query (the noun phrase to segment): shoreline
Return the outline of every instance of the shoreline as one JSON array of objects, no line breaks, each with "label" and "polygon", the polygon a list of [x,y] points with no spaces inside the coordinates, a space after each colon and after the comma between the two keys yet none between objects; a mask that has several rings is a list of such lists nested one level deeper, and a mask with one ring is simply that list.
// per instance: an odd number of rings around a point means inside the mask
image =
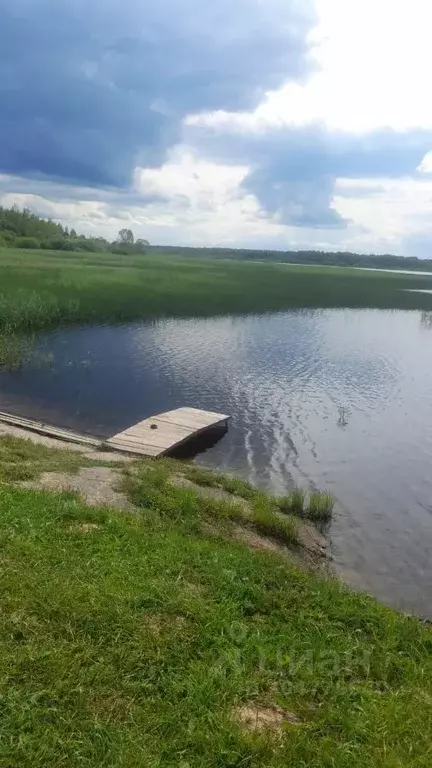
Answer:
[{"label": "shoreline", "polygon": [[[202,472],[215,477],[233,477],[229,475],[221,475],[217,469],[204,469],[201,465],[182,459],[159,458],[149,459],[118,452],[106,444],[105,440],[77,434],[69,430],[49,426],[41,423],[30,430],[23,425],[27,420],[17,416],[0,412],[0,437],[7,436],[59,451],[67,451],[80,454],[84,459],[111,465],[125,466],[131,462],[148,461],[157,463],[166,461],[195,467],[198,474]],[[303,518],[296,517],[299,545],[289,550],[290,559],[301,568],[309,569],[325,578],[335,579],[356,593],[366,595],[378,601],[382,605],[403,615],[412,616],[420,621],[431,623],[432,617],[412,611],[399,609],[381,600],[371,592],[366,591],[359,586],[355,571],[352,578],[334,563],[331,537],[323,532],[323,527]],[[270,551],[281,554],[287,554],[287,545],[271,535],[261,535],[256,531],[245,528],[238,527],[235,536],[252,550]],[[205,487],[185,479],[186,484],[198,494],[206,496]],[[209,488],[209,498],[219,498],[223,501],[226,496],[225,491]],[[105,488],[100,489],[99,497],[96,487],[96,497],[104,500]],[[51,490],[62,491],[62,482],[57,482]],[[46,484],[42,483],[39,487],[51,489],[49,478],[45,478]],[[127,503],[122,503],[122,508],[128,508]],[[111,495],[108,488],[107,498],[111,499]],[[69,434],[73,440],[66,439]],[[106,480],[102,477],[102,486]],[[6,414],[7,421],[2,420]],[[68,487],[67,481],[65,485],[66,491]]]},{"label": "shoreline", "polygon": [[[162,457],[154,459],[135,456],[107,447],[106,442],[91,439],[71,432],[71,439],[67,439],[67,431],[57,429],[41,423],[30,429],[23,424],[26,420],[11,415],[5,422],[5,414],[0,412],[0,437],[5,436],[27,441],[48,448],[79,453],[86,459],[112,464],[126,465],[132,462],[147,461],[156,462],[171,461],[185,466],[190,462]],[[298,563],[325,571],[332,559],[329,551],[331,543],[312,522],[298,518],[299,548],[304,551],[298,553]],[[283,552],[287,547],[275,537],[260,536],[256,533],[249,536],[247,530],[238,528],[237,534],[250,548]],[[185,479],[185,483],[197,493],[206,496],[205,486]],[[227,499],[228,495],[225,490],[209,489],[208,498]],[[216,477],[219,473],[212,471],[208,473]],[[82,436],[82,442],[78,441]]]}]

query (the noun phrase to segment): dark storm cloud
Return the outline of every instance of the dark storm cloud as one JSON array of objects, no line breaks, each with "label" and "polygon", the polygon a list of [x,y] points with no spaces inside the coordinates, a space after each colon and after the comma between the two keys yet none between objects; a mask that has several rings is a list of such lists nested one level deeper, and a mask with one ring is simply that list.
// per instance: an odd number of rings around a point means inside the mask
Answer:
[{"label": "dark storm cloud", "polygon": [[128,185],[134,165],[157,166],[162,162],[167,148],[178,141],[182,120],[187,113],[218,109],[239,110],[253,108],[265,92],[290,79],[300,79],[309,71],[306,37],[314,22],[313,0],[169,0],[15,0],[0,0],[0,172],[24,176],[39,174],[98,187]]},{"label": "dark storm cloud", "polygon": [[250,170],[243,182],[244,189],[256,196],[264,210],[272,214],[276,213],[283,223],[304,228],[332,228],[345,227],[347,223],[332,206],[337,178],[369,179],[411,177],[424,178],[417,170],[424,156],[432,147],[432,131],[395,132],[389,129],[362,135],[331,131],[320,125],[272,127],[260,130],[241,130],[234,122],[230,129],[213,129],[200,126],[187,126],[185,140],[204,154],[220,161],[247,165]]},{"label": "dark storm cloud", "polygon": [[[22,177],[18,176],[0,175],[0,192],[4,195],[18,195],[22,194],[54,201],[58,203],[97,202],[107,203],[113,207],[118,206],[128,207],[141,206],[166,200],[161,194],[148,194],[129,187],[124,188],[118,187],[107,187],[103,188],[83,186],[75,184],[64,183],[60,180],[52,180],[42,176]],[[35,210],[34,203],[30,206]]]}]

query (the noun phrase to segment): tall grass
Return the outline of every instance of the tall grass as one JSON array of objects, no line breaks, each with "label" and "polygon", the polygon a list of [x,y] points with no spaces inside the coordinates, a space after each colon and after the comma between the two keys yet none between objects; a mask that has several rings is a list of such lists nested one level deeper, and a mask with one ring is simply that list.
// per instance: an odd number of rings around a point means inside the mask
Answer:
[{"label": "tall grass", "polygon": [[[2,248],[0,252],[0,324],[1,350],[0,365],[15,357],[11,352],[18,349],[22,334],[35,333],[39,330],[76,324],[116,323],[165,317],[211,316],[215,315],[257,313],[287,309],[312,310],[328,307],[369,307],[432,310],[432,301],[429,295],[402,290],[406,288],[432,288],[432,280],[429,276],[367,272],[344,268],[307,267],[191,258],[164,255],[120,256],[112,254],[84,254],[40,251],[28,252]],[[18,365],[25,356],[26,340],[22,340],[23,352],[15,358]]]},{"label": "tall grass", "polygon": [[329,307],[367,307],[432,309],[431,296],[402,290],[406,288],[432,288],[432,278],[427,276],[366,272],[346,268],[302,267],[273,264],[168,257],[164,255],[118,256],[111,254],[87,254],[44,252],[25,252],[0,249],[0,332],[7,326],[14,330],[33,330],[74,323],[116,322],[170,316],[207,316],[231,313],[255,313],[288,309],[313,309]]},{"label": "tall grass", "polygon": [[62,303],[54,293],[35,291],[21,288],[6,294],[0,292],[0,330],[5,335],[10,335],[19,331],[33,331],[44,327],[77,321],[79,320],[79,302],[76,298]]},{"label": "tall grass", "polygon": [[331,518],[333,513],[335,502],[333,497],[328,492],[310,492],[308,500],[305,490],[296,487],[290,494],[282,497],[278,500],[278,505],[281,512],[288,515],[294,515],[317,522],[328,522]]},{"label": "tall grass", "polygon": [[313,492],[310,495],[307,511],[307,517],[312,520],[317,521],[326,522],[330,520],[332,516],[335,502],[332,496],[328,493]]},{"label": "tall grass", "polygon": [[292,509],[294,513],[299,514],[303,513],[305,498],[306,494],[304,490],[299,488],[295,488],[293,492],[291,497],[292,501]]},{"label": "tall grass", "polygon": [[4,333],[0,333],[0,368],[6,368],[9,370],[17,370],[32,360],[34,347],[34,337],[25,336],[25,335],[8,332]]},{"label": "tall grass", "polygon": [[30,362],[41,364],[47,362],[47,357],[41,353],[36,353],[35,338],[36,331],[46,327],[53,327],[79,321],[79,300],[69,300],[62,305],[55,295],[46,292],[40,293],[24,289],[19,289],[9,294],[0,294],[0,368],[4,367],[10,370],[16,370]]}]

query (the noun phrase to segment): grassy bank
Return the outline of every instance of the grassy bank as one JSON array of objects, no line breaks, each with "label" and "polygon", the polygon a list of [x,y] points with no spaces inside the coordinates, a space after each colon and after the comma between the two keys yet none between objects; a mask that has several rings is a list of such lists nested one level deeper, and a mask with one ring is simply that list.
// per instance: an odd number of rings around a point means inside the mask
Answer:
[{"label": "grassy bank", "polygon": [[[129,464],[121,482],[136,505],[136,514],[87,507],[76,495],[32,491],[8,485],[14,469],[5,472],[0,487],[0,677],[1,713],[0,766],[27,768],[74,766],[228,768],[295,767],[363,768],[430,765],[431,682],[431,630],[417,620],[396,614],[363,595],[353,593],[337,583],[295,566],[282,553],[250,549],[230,534],[241,515],[232,516],[226,496],[207,496],[174,481],[185,474],[208,490],[235,494],[249,504],[256,497],[253,488],[231,478],[194,474],[193,465],[165,461]],[[2,438],[0,467],[26,462],[28,471],[77,471],[81,459]]]},{"label": "grassy bank", "polygon": [[79,322],[112,322],[168,316],[202,316],[226,313],[241,313],[275,311],[290,308],[365,307],[431,309],[432,296],[406,292],[402,288],[432,288],[432,278],[427,276],[366,272],[346,268],[300,267],[276,264],[261,264],[227,261],[217,261],[167,257],[162,254],[156,256],[116,256],[112,254],[85,254],[26,251],[0,249],[0,329],[31,330]]}]

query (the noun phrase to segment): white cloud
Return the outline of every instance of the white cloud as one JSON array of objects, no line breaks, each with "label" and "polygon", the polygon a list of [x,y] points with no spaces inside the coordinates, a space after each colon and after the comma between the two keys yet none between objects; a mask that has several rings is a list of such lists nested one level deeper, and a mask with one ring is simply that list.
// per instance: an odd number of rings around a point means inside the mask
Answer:
[{"label": "white cloud", "polygon": [[[135,169],[135,191],[144,195],[152,194],[164,196],[151,202],[138,198],[132,205],[87,199],[88,191],[84,188],[76,190],[77,200],[54,200],[48,184],[46,191],[42,182],[40,194],[28,194],[13,192],[0,195],[0,204],[27,206],[39,213],[93,236],[102,235],[113,240],[120,228],[126,225],[132,227],[136,235],[144,237],[154,243],[173,245],[247,247],[287,249],[351,250],[361,252],[389,252],[423,256],[431,253],[424,245],[424,237],[432,239],[432,180],[417,181],[410,179],[338,179],[334,203],[335,210],[350,222],[345,230],[312,229],[283,226],[274,218],[263,215],[255,197],[244,193],[239,186],[247,171],[247,167],[220,165],[194,157],[189,151],[178,148],[169,161],[158,169]],[[414,243],[407,253],[407,241]]]},{"label": "white cloud", "polygon": [[320,23],[311,36],[317,70],[304,85],[291,83],[277,91],[269,93],[263,103],[252,113],[229,113],[220,111],[205,115],[190,115],[188,123],[218,126],[236,125],[253,130],[268,125],[305,125],[312,122],[322,123],[330,129],[358,132],[364,132],[384,127],[402,130],[413,128],[432,128],[432,109],[429,96],[432,65],[432,5],[430,0],[316,0]]},{"label": "white cloud", "polygon": [[262,215],[259,205],[254,196],[244,192],[240,186],[249,170],[246,166],[224,165],[195,157],[188,148],[178,147],[165,164],[157,169],[137,169],[135,175],[136,187],[144,194],[159,195],[165,199],[146,205],[145,214],[146,224],[153,229],[157,241],[170,242],[173,234],[177,242],[190,245],[233,245],[257,241],[262,238],[277,239],[279,247],[283,247],[286,229],[275,221]]},{"label": "white cloud", "polygon": [[[325,130],[361,135],[388,128],[403,133],[418,129],[432,130],[432,107],[429,96],[432,65],[432,3],[428,0],[316,0],[320,22],[310,37],[317,69],[305,84],[291,83],[276,91],[268,93],[262,104],[252,112],[232,113],[221,111],[187,117],[186,124],[210,127],[215,131],[261,133],[275,126],[306,126],[319,123]],[[310,247],[337,248],[364,251],[391,251],[402,254],[407,242],[413,242],[416,249],[416,238],[431,231],[432,185],[428,183],[426,174],[432,173],[432,151],[427,153],[417,170],[425,175],[424,182],[406,178],[394,179],[338,179],[332,206],[341,216],[350,221],[346,229],[334,232],[294,230],[286,229],[293,248],[301,239]],[[419,246],[418,255],[425,255]]]},{"label": "white cloud", "polygon": [[197,158],[188,150],[178,147],[171,155],[169,161],[159,168],[155,169],[138,168],[135,173],[135,187],[144,194],[151,194],[183,198],[188,200],[191,207],[204,209],[216,207],[230,199],[238,198],[239,194],[238,187],[248,173],[247,166],[224,165]]},{"label": "white cloud", "polygon": [[417,170],[421,172],[421,173],[428,174],[432,173],[432,151],[429,151],[424,157],[422,161]]},{"label": "white cloud", "polygon": [[[248,171],[248,167],[217,164],[194,157],[189,150],[178,147],[165,164],[156,169],[136,168],[133,189],[122,199],[121,193],[116,195],[112,201],[108,193],[105,199],[91,199],[88,188],[74,188],[74,199],[67,199],[67,188],[64,199],[54,199],[55,191],[49,182],[36,182],[36,193],[6,192],[0,195],[0,205],[29,207],[40,215],[52,218],[89,235],[101,235],[113,240],[119,229],[127,225],[133,229],[136,235],[147,239],[156,244],[179,244],[201,246],[231,246],[288,248],[289,236],[286,228],[271,218],[263,215],[255,197],[242,191],[240,185]],[[0,176],[0,181],[5,187],[14,181],[12,177]]]},{"label": "white cloud", "polygon": [[[341,215],[351,218],[359,228],[370,238],[372,232],[377,241],[388,244],[388,249],[398,253],[405,237],[427,231],[432,232],[431,212],[432,208],[432,181],[418,181],[410,179],[375,179],[376,187],[374,191],[369,180],[349,180],[339,179],[334,203]],[[364,196],[361,195],[362,185],[365,190]],[[350,190],[354,191],[354,196],[349,195]],[[358,235],[361,242],[362,235]]]}]

